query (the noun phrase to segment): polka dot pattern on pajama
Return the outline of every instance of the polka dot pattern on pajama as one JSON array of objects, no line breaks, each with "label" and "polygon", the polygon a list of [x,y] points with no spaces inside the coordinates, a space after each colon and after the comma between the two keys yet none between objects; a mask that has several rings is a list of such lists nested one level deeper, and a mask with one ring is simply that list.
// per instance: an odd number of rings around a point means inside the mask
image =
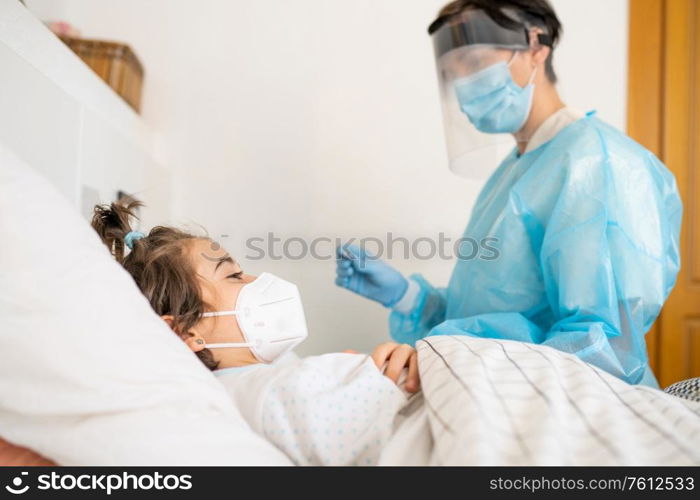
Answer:
[{"label": "polka dot pattern on pajama", "polygon": [[368,357],[354,355],[357,362],[351,371],[347,369],[347,362],[341,370],[332,358],[340,354],[307,357],[299,364],[298,369],[274,380],[263,403],[262,415],[264,436],[284,452],[298,465],[373,465],[377,463],[383,447],[391,436],[395,417],[406,401],[406,396],[394,383],[380,373]]}]

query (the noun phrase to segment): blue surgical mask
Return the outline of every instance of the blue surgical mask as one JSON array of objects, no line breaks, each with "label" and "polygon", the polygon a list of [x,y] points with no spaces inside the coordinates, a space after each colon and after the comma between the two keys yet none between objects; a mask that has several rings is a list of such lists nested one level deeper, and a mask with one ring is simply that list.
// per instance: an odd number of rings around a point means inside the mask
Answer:
[{"label": "blue surgical mask", "polygon": [[467,116],[472,124],[479,130],[486,133],[515,133],[521,129],[528,117],[531,108],[534,89],[533,81],[536,73],[536,67],[533,72],[529,82],[525,87],[520,87],[513,81],[509,68],[515,56],[515,54],[509,63],[503,62],[492,65],[472,75],[456,80],[454,84],[460,108]]}]

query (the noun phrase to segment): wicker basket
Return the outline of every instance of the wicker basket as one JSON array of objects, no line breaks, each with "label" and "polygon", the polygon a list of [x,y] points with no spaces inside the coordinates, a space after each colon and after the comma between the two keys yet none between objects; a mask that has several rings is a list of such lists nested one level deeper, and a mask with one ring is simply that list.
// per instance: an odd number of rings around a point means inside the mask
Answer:
[{"label": "wicker basket", "polygon": [[136,112],[140,111],[141,96],[144,73],[143,66],[129,46],[121,43],[82,39],[63,36],[58,37],[69,47],[132,107]]}]

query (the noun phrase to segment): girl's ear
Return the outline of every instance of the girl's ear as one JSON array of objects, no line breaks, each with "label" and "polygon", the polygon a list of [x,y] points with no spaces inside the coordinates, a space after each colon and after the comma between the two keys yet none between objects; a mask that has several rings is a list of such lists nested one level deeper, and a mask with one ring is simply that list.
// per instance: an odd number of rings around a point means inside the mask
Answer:
[{"label": "girl's ear", "polygon": [[186,344],[192,351],[196,353],[205,349],[205,342],[203,338],[194,332],[180,333],[173,327],[174,323],[174,319],[172,315],[164,315],[160,317],[168,324],[168,325]]},{"label": "girl's ear", "polygon": [[163,315],[162,314],[161,319],[167,323],[169,327],[175,331],[173,327],[174,321],[174,317],[171,315]]},{"label": "girl's ear", "polygon": [[174,317],[171,315],[163,315],[162,314],[161,319],[166,322],[173,332],[174,332],[184,340],[188,337],[189,337],[189,334],[185,334],[181,333],[181,331],[174,326],[175,322],[174,321]]},{"label": "girl's ear", "polygon": [[201,351],[205,348],[205,341],[199,336],[195,334],[189,334],[192,335],[184,340],[187,346],[195,353]]}]

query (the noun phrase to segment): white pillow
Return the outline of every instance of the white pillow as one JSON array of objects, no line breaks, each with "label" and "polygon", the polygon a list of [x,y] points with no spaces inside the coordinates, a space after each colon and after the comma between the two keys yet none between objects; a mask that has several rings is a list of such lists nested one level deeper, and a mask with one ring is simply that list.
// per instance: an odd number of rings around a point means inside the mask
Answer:
[{"label": "white pillow", "polygon": [[91,227],[49,183],[0,145],[0,431],[0,435],[13,443],[27,447],[63,465],[240,465],[257,464],[285,465],[291,462],[276,448],[251,431],[217,379],[197,359],[154,312],[127,272],[116,263]]}]

